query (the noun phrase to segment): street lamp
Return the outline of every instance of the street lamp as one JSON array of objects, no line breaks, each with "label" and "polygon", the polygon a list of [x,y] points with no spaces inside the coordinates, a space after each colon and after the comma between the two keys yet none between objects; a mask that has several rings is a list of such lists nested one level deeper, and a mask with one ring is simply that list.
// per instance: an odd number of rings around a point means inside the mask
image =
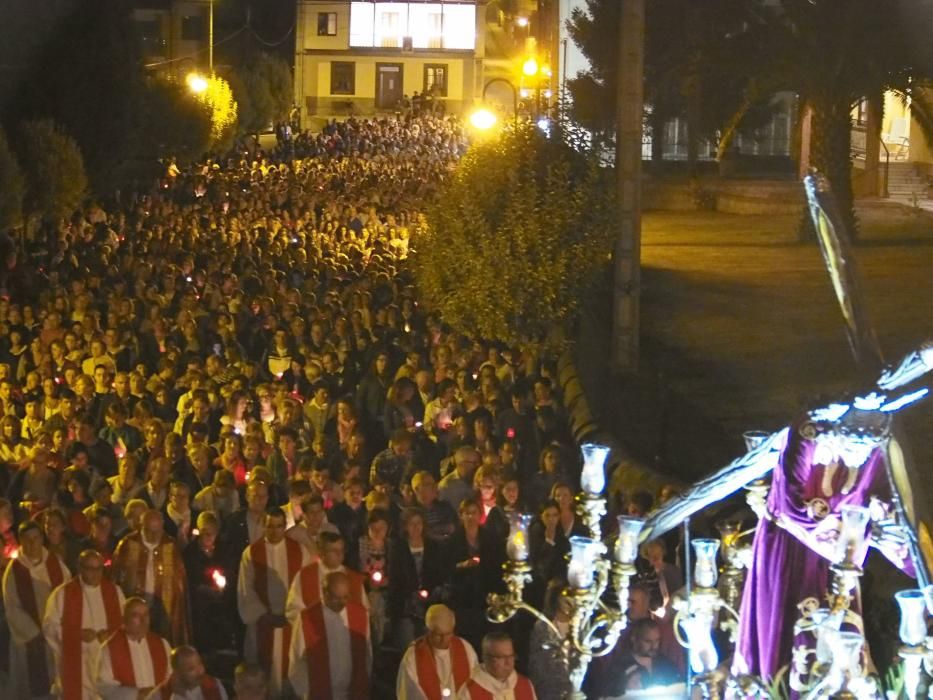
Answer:
[{"label": "street lamp", "polygon": [[186,83],[191,91],[197,94],[203,93],[208,87],[208,82],[206,78],[195,72],[191,72],[186,77]]},{"label": "street lamp", "polygon": [[525,76],[532,77],[537,75],[539,67],[537,61],[534,57],[530,57],[525,60],[522,66],[522,71]]},{"label": "street lamp", "polygon": [[214,0],[209,0],[209,37],[208,41],[209,45],[209,71],[210,75],[213,75],[213,56],[214,34]]},{"label": "street lamp", "polygon": [[484,131],[491,129],[495,125],[497,118],[495,114],[490,110],[486,108],[479,108],[470,115],[470,123],[477,129]]}]

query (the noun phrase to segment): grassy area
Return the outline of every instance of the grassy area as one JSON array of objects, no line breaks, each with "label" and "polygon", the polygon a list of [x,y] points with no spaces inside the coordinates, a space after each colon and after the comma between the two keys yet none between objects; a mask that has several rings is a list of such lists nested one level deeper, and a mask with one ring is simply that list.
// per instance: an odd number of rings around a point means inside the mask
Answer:
[{"label": "grassy area", "polygon": [[[745,216],[703,212],[647,212],[643,221],[642,369],[639,376],[614,385],[591,379],[589,385],[603,389],[602,414],[641,457],[687,480],[711,471],[742,450],[741,431],[756,428],[777,428],[793,418],[803,405],[851,386],[856,376],[839,311],[817,244],[796,241],[797,216]],[[875,205],[860,209],[863,230],[856,252],[869,310],[883,349],[892,361],[933,335],[933,217],[902,207]],[[914,412],[908,423],[927,433],[933,411],[928,406]],[[924,440],[916,449],[922,459],[933,461],[933,441]],[[594,325],[602,336],[609,323],[605,311]]]}]

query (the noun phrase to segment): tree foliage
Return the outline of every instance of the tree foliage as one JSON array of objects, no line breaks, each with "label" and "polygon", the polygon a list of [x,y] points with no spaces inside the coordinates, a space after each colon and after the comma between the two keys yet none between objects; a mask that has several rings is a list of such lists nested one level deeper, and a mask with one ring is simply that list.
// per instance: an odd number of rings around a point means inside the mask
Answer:
[{"label": "tree foliage", "polygon": [[88,188],[88,181],[81,152],[75,140],[50,120],[39,120],[23,123],[17,142],[19,161],[23,170],[25,187],[24,208],[28,216],[60,217],[69,215],[80,206]]},{"label": "tree foliage", "polygon": [[240,131],[245,134],[259,133],[269,125],[286,117],[293,102],[293,87],[291,71],[288,65],[282,59],[260,52],[230,76],[234,93],[239,109],[239,121]]},{"label": "tree foliage", "polygon": [[145,90],[145,81],[130,4],[119,0],[97,0],[92,3],[80,3],[44,48],[31,75],[27,76],[16,99],[11,104],[14,114],[8,116],[11,123],[40,118],[51,118],[77,140],[86,156],[88,172],[93,182],[102,190],[115,187],[122,177],[121,166],[132,153],[143,108],[142,97]]},{"label": "tree foliage", "polygon": [[212,136],[211,110],[194,97],[186,87],[177,83],[159,80],[152,83],[147,91],[145,121],[140,136],[139,148],[149,162],[155,162],[158,158],[168,155],[174,156],[182,163],[197,159],[210,149]]},{"label": "tree foliage", "polygon": [[238,107],[229,83],[224,79],[215,74],[207,79],[207,88],[195,95],[197,102],[201,104],[210,116],[210,146],[217,151],[223,151],[229,148],[235,136],[238,122]]},{"label": "tree foliage", "polygon": [[[654,130],[673,117],[686,117],[691,127],[691,138],[711,137],[742,101],[751,63],[756,59],[756,48],[749,35],[742,31],[758,12],[759,0],[652,0],[646,3],[645,32],[645,103],[651,107],[651,125]],[[573,100],[573,114],[580,123],[599,133],[608,134],[614,128],[618,55],[618,29],[621,3],[617,0],[587,0],[586,8],[575,8],[567,24],[569,33],[588,60],[591,68],[567,81]]]},{"label": "tree foliage", "polygon": [[428,303],[439,311],[446,322],[461,332],[507,343],[524,343],[555,346],[563,343],[553,331],[574,321],[607,264],[616,230],[616,209],[611,176],[590,156],[581,154],[556,139],[548,139],[531,125],[523,124],[505,132],[500,138],[473,146],[428,212],[428,230],[416,242],[414,269],[417,283]]},{"label": "tree foliage", "polygon": [[10,228],[19,226],[22,221],[22,209],[25,185],[22,172],[10,147],[4,132],[0,129],[0,232]]},{"label": "tree foliage", "polygon": [[76,140],[85,156],[88,176],[93,187],[99,194],[108,194],[140,173],[141,164],[151,164],[166,154],[199,156],[212,145],[225,146],[234,134],[221,131],[227,127],[218,123],[222,138],[205,137],[205,117],[201,106],[182,88],[169,86],[147,74],[139,50],[140,44],[132,14],[132,4],[119,0],[97,0],[78,4],[75,9],[40,51],[32,72],[25,77],[15,100],[11,100],[4,118],[7,124],[47,118],[62,126]]},{"label": "tree foliage", "polygon": [[886,91],[892,91],[911,101],[911,115],[929,135],[933,134],[933,106],[924,89],[931,87],[931,66],[918,58],[916,48],[906,37],[905,5],[895,0],[838,0],[832,2],[801,0],[782,0],[762,15],[760,22],[746,29],[765,59],[756,68],[750,87],[750,94],[766,96],[781,90],[795,91],[812,111],[811,164],[825,174],[831,183],[850,231],[857,232],[851,180],[851,111],[863,98],[879,98]]}]

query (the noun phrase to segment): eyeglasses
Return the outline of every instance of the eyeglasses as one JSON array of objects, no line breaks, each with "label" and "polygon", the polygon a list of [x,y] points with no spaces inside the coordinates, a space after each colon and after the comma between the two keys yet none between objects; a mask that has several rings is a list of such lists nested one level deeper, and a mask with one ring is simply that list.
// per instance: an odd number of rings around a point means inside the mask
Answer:
[{"label": "eyeglasses", "polygon": [[484,657],[490,660],[507,660],[515,658],[515,654],[505,655],[496,655],[488,654]]}]

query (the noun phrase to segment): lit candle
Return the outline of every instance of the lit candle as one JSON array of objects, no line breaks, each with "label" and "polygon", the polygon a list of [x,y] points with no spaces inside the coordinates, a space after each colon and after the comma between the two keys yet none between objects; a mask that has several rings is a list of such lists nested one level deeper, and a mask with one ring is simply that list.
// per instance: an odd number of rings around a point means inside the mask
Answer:
[{"label": "lit candle", "polygon": [[215,568],[211,570],[211,578],[216,588],[220,591],[224,590],[226,586],[226,578],[220,570]]},{"label": "lit candle", "polygon": [[622,564],[633,564],[638,554],[639,537],[645,522],[644,518],[638,518],[624,515],[618,517],[618,536],[615,549],[615,557],[618,562]]},{"label": "lit candle", "polygon": [[510,530],[507,543],[507,553],[510,560],[517,562],[526,561],[529,556],[528,534],[527,530],[531,520],[531,516],[525,514],[515,513],[510,516]]},{"label": "lit candle", "polygon": [[695,570],[695,577],[696,585],[701,588],[715,588],[718,576],[716,558],[720,543],[717,539],[701,539],[692,541],[696,559]]},{"label": "lit candle", "polygon": [[584,462],[581,473],[581,487],[588,496],[595,497],[601,495],[605,488],[605,463],[611,450],[607,447],[591,443],[585,443],[581,447]]},{"label": "lit candle", "polygon": [[424,589],[420,589],[418,592],[419,597],[426,600],[429,596],[429,594],[428,590]]},{"label": "lit candle", "polygon": [[593,585],[596,556],[600,546],[599,542],[587,537],[574,536],[570,538],[571,558],[568,567],[568,582],[573,588],[586,589]]}]

